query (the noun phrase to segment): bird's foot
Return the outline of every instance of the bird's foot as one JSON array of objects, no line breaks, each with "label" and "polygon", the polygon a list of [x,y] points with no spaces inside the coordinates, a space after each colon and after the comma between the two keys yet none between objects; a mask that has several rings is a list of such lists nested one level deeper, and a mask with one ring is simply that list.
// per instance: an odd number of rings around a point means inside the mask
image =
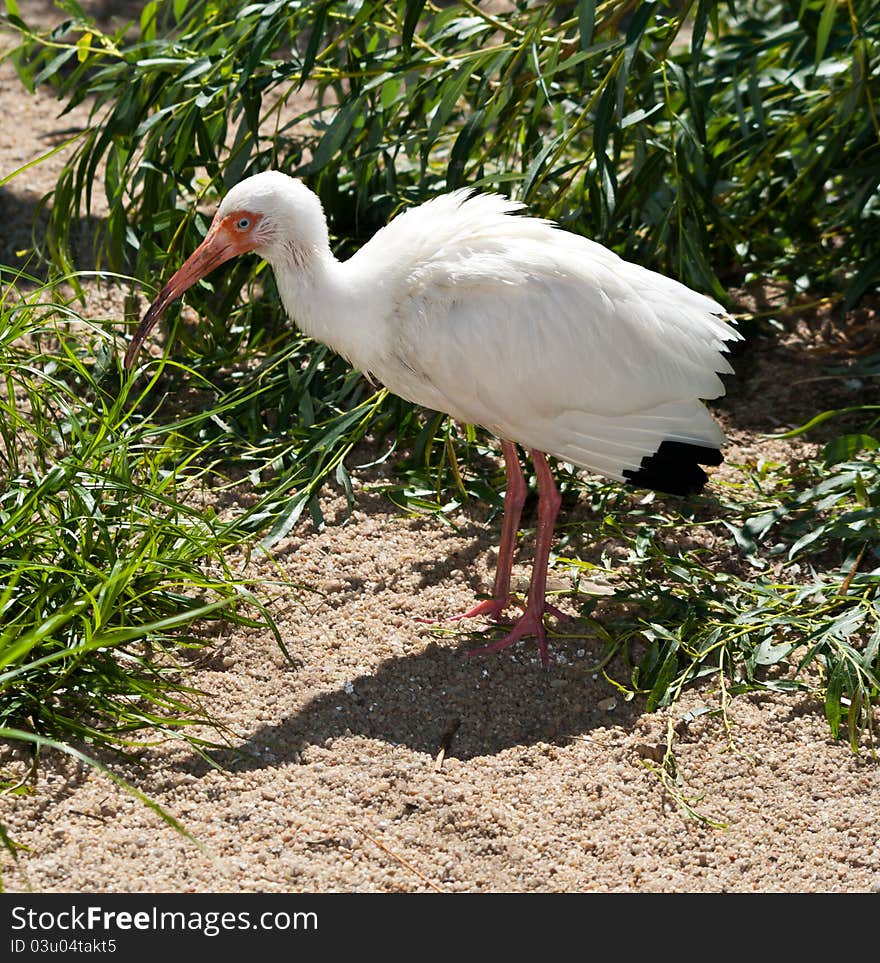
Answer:
[{"label": "bird's foot", "polygon": [[510,604],[521,604],[512,595],[502,598],[493,598],[485,599],[463,613],[441,618],[416,618],[415,621],[427,624],[435,624],[443,622],[449,622],[480,617],[487,617],[493,621],[500,621],[503,612]]},{"label": "bird's foot", "polygon": [[[560,621],[570,621],[573,617],[545,601],[544,606],[544,614],[548,614]],[[525,609],[525,605],[521,607]]]},{"label": "bird's foot", "polygon": [[[511,605],[515,605],[525,611],[527,607],[526,603],[511,594],[505,598],[492,598],[483,600],[465,612],[446,617],[436,618],[416,618],[415,621],[425,624],[435,624],[479,617],[486,617],[495,622],[502,622],[502,613]],[[549,614],[561,621],[568,621],[571,617],[551,604],[544,602],[544,613]]]},{"label": "bird's foot", "polygon": [[545,602],[540,607],[526,605],[523,614],[515,623],[511,631],[500,639],[488,645],[473,649],[466,653],[467,657],[478,655],[500,652],[529,635],[537,636],[542,665],[545,669],[549,667],[549,661],[545,626],[543,620],[545,613],[569,618]]}]

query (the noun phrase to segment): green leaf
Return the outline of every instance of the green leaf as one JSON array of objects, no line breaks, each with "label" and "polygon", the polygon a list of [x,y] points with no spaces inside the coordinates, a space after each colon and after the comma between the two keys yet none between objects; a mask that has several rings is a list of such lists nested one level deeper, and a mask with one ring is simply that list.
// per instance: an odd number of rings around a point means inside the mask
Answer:
[{"label": "green leaf", "polygon": [[850,434],[837,437],[825,445],[823,452],[824,464],[829,467],[840,462],[847,461],[857,454],[862,451],[871,451],[880,448],[880,441],[867,434]]},{"label": "green leaf", "polygon": [[270,548],[286,536],[296,524],[309,501],[312,492],[306,489],[296,493],[288,502],[286,509],[278,517],[275,523],[260,543],[263,548]]},{"label": "green leaf", "polygon": [[788,557],[792,559],[803,549],[809,546],[821,538],[826,535],[826,526],[817,521],[815,528],[809,531],[795,541],[791,546],[788,553]]},{"label": "green leaf", "polygon": [[332,4],[328,1],[317,4],[317,10],[313,8],[311,30],[306,51],[300,71],[299,87],[302,87],[310,77],[321,43],[325,39],[324,30],[324,23],[328,10]]},{"label": "green leaf", "polygon": [[815,62],[817,65],[822,61],[828,41],[833,25],[838,4],[838,0],[825,0],[825,4],[821,15],[816,38],[816,49]]},{"label": "green leaf", "polygon": [[362,114],[364,103],[363,95],[351,99],[338,111],[315,150],[311,160],[302,170],[309,172],[318,172],[328,165],[334,156],[342,147],[348,137],[353,126]]},{"label": "green leaf", "polygon": [[451,152],[449,164],[447,170],[447,189],[452,190],[464,185],[464,174],[465,166],[475,145],[480,141],[483,133],[483,124],[486,114],[484,109],[473,111],[456,139]]},{"label": "green leaf", "polygon": [[[711,0],[699,0],[693,26],[691,37],[691,50],[694,63],[699,63],[710,17],[717,17],[717,4]],[[713,23],[713,27],[717,30],[717,25]]]},{"label": "green leaf", "polygon": [[531,162],[524,178],[522,186],[522,198],[528,204],[537,177],[548,157],[555,152],[558,146],[563,140],[563,135],[561,134],[546,143]]},{"label": "green leaf", "polygon": [[853,309],[865,293],[871,286],[880,283],[880,252],[867,261],[858,271],[846,288],[843,307],[844,313]]},{"label": "green leaf", "polygon": [[577,7],[577,12],[580,50],[586,51],[591,47],[595,24],[595,0],[578,0]]},{"label": "green leaf", "polygon": [[141,39],[145,42],[155,40],[157,31],[157,26],[156,22],[157,16],[158,4],[157,0],[149,0],[144,5],[139,18],[140,30]]},{"label": "green leaf", "polygon": [[409,53],[411,49],[412,41],[419,20],[425,5],[425,0],[406,0],[405,9],[405,15],[401,38],[401,43],[404,50]]},{"label": "green leaf", "polygon": [[343,488],[346,498],[348,514],[350,514],[354,506],[354,493],[350,475],[341,460],[336,468],[335,477],[338,484]]},{"label": "green leaf", "polygon": [[845,667],[843,661],[839,661],[834,664],[828,682],[825,697],[825,716],[834,738],[838,738],[840,733],[840,724],[842,716],[842,697],[844,693],[844,684],[846,676]]},{"label": "green leaf", "polygon": [[832,418],[857,412],[864,413],[871,411],[880,411],[880,405],[861,405],[825,411],[814,417],[804,424],[785,433],[767,435],[766,437],[779,438],[789,438],[796,437],[809,431],[828,420]]},{"label": "green leaf", "polygon": [[635,47],[641,39],[649,21],[652,17],[657,6],[657,0],[649,0],[649,2],[642,2],[637,5],[635,12],[628,26],[626,34],[626,45],[631,48]]}]

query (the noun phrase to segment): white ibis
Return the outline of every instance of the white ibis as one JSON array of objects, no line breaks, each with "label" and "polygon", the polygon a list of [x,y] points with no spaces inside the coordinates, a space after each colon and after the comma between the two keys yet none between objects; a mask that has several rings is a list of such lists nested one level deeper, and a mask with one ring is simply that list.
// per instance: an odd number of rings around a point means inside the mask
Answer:
[{"label": "white ibis", "polygon": [[506,466],[505,510],[492,597],[454,618],[486,616],[498,622],[510,603],[513,555],[526,488],[516,445],[529,449],[537,475],[539,502],[533,570],[524,609],[505,637],[470,654],[501,650],[530,634],[537,637],[544,666],[548,662],[544,614],[562,615],[545,601],[549,551],[560,500],[545,454],[638,487],[681,495],[699,491],[708,479],[700,465],[720,465],[723,434],[701,402],[725,393],[719,373],[733,371],[724,355],[726,343],[741,338],[717,302],[671,279],[624,260],[600,244],[561,229],[549,221],[519,214],[524,205],[499,196],[458,189],[398,215],[347,261],[339,262],[332,253],[320,199],[299,180],[271,170],[239,182],[223,199],[203,242],[168,282],[149,309],[124,355],[129,370],[145,338],[168,305],[214,268],[234,256],[254,251],[272,265],[285,309],[305,333],[327,344],[359,369],[404,398],[490,430],[500,438]]}]

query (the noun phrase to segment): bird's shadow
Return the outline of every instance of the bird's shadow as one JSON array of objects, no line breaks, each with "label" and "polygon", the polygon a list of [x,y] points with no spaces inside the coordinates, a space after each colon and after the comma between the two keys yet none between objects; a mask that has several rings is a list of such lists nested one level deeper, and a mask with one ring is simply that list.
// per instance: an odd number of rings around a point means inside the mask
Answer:
[{"label": "bird's shadow", "polygon": [[[501,654],[467,655],[472,649],[500,637],[504,630],[499,625],[486,634],[467,631],[476,623],[450,623],[436,625],[436,637],[419,653],[385,659],[369,672],[347,679],[343,684],[298,706],[292,696],[293,711],[269,725],[262,725],[233,748],[213,753],[214,760],[225,768],[240,771],[309,762],[309,747],[328,745],[340,737],[361,736],[429,755],[467,760],[542,743],[562,745],[609,724],[629,731],[644,712],[644,700],[637,698],[627,702],[603,675],[627,681],[631,670],[617,657],[599,671],[606,652],[589,624],[575,617],[561,623],[548,618],[551,668],[542,670],[535,639],[530,637]],[[420,584],[434,584],[455,568],[472,571],[474,560],[496,543],[498,522],[486,525],[484,512],[472,508],[458,528],[462,538],[456,551],[414,562]],[[360,500],[358,508],[366,514],[389,511],[381,495],[375,493]],[[364,592],[362,581],[348,577],[346,587],[334,592],[337,603]],[[312,649],[304,653],[293,638],[285,641],[292,653],[309,662],[321,656]],[[190,772],[204,771],[206,763],[191,757],[178,762]],[[289,667],[292,689],[296,684],[296,667]],[[526,542],[525,555],[530,563],[532,546]],[[588,550],[599,554],[599,545]]]},{"label": "bird's shadow", "polygon": [[[233,749],[215,751],[211,757],[222,767],[237,771],[267,768],[293,763],[308,763],[310,746],[328,746],[341,737],[362,736],[436,757],[442,752],[448,758],[467,760],[541,742],[563,745],[599,726],[615,725],[630,728],[644,710],[637,700],[626,702],[615,693],[594,667],[602,647],[593,639],[576,637],[579,625],[565,622],[565,638],[551,638],[551,669],[541,669],[534,640],[527,640],[510,653],[466,656],[479,639],[471,636],[462,641],[451,638],[429,644],[421,653],[384,660],[371,672],[350,678],[341,686],[313,698],[291,714],[259,728]],[[208,763],[191,756],[176,763],[190,772],[205,771]],[[293,686],[297,669],[291,668]]]}]

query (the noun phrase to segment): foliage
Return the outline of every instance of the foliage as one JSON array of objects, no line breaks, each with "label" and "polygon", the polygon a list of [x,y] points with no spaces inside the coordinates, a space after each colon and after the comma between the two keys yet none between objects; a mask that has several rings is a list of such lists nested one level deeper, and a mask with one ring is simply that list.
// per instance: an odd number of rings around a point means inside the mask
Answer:
[{"label": "foliage", "polygon": [[[624,652],[632,668],[630,680],[618,684],[629,694],[642,693],[649,710],[673,702],[685,683],[708,674],[716,677],[727,694],[753,689],[823,691],[826,717],[835,736],[842,734],[841,725],[855,751],[866,731],[873,741],[874,722],[870,711],[880,695],[880,597],[877,590],[880,573],[880,467],[873,458],[856,458],[825,468],[819,463],[794,471],[782,464],[763,464],[752,476],[747,490],[722,493],[709,518],[695,517],[700,506],[657,505],[652,497],[603,514],[590,539],[610,539],[626,548],[623,557],[598,565],[562,558],[574,571],[595,577],[597,569],[615,583],[614,605],[597,609],[597,598],[588,598],[581,614],[593,620],[612,653]],[[708,548],[684,550],[673,547],[676,542],[689,542],[693,532],[714,528],[729,530],[746,564],[742,572],[719,570],[718,560]],[[631,659],[631,646],[640,646],[639,658]]]},{"label": "foliage", "polygon": [[[91,98],[95,119],[59,179],[50,210],[52,256],[67,267],[70,224],[89,209],[93,187],[102,181],[110,210],[103,247],[113,265],[145,278],[165,256],[177,263],[205,233],[207,221],[192,200],[212,200],[244,175],[273,165],[305,177],[319,193],[339,238],[355,244],[401,207],[464,184],[513,192],[542,213],[721,296],[716,270],[788,275],[806,285],[837,285],[851,305],[880,277],[880,79],[880,24],[869,0],[723,3],[687,0],[676,11],[656,2],[518,4],[510,14],[494,16],[470,1],[440,6],[421,0],[234,3],[229,0],[145,3],[136,41],[126,29],[103,34],[72,0],[63,0],[69,19],[46,36],[29,29],[11,3],[9,21],[24,37],[15,59],[26,85],[52,81],[70,106]],[[244,269],[211,306],[213,316],[225,318],[246,278]]]},{"label": "foliage", "polygon": [[[0,309],[0,613],[0,730],[23,729],[47,739],[79,737],[91,742],[135,745],[128,734],[145,727],[172,731],[204,717],[194,693],[181,680],[180,653],[194,645],[186,630],[218,618],[233,623],[271,626],[264,608],[230,567],[226,554],[243,540],[242,530],[218,519],[192,499],[202,472],[177,429],[130,417],[129,385],[119,384],[108,335],[83,321],[57,295],[57,290],[7,273],[3,280],[34,285],[25,295],[9,284]],[[252,609],[264,611],[259,623],[244,612],[248,601]]]}]

